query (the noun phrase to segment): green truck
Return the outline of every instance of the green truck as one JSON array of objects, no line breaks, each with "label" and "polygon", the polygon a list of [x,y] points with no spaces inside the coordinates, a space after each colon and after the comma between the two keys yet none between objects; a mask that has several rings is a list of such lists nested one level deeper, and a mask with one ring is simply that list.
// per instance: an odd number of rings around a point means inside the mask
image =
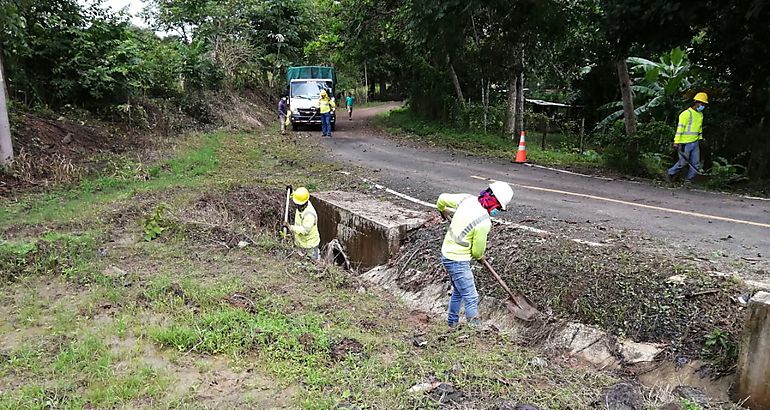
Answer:
[{"label": "green truck", "polygon": [[[297,67],[289,67],[287,71],[288,94],[291,113],[290,119],[293,131],[304,125],[321,125],[321,120],[318,104],[321,90],[326,90],[330,97],[334,100],[337,80],[334,67],[320,66],[301,66]],[[331,121],[332,129],[334,129],[336,121],[336,115],[332,112]]]}]

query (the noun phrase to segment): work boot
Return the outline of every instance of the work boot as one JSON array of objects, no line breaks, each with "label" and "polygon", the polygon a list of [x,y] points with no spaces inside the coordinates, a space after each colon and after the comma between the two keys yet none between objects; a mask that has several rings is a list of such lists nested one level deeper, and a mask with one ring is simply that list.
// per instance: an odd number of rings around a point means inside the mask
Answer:
[{"label": "work boot", "polygon": [[693,182],[694,181],[687,179],[689,180],[685,180],[683,186],[684,188],[688,189],[692,188]]},{"label": "work boot", "polygon": [[458,329],[459,327],[459,322],[456,322],[452,323],[448,323],[448,330],[450,331],[454,331]]},{"label": "work boot", "polygon": [[481,322],[479,318],[478,317],[474,317],[469,319],[468,320],[468,325],[473,328],[478,328],[481,326]]}]

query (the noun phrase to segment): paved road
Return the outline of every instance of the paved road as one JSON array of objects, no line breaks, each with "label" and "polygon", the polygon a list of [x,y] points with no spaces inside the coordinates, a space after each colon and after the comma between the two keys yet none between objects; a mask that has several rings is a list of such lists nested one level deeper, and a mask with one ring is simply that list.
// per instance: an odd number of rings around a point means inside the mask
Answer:
[{"label": "paved road", "polygon": [[369,126],[372,116],[393,106],[356,110],[353,122],[341,119],[333,138],[326,141],[335,160],[374,170],[376,179],[392,188],[432,203],[440,192],[479,192],[486,183],[478,178],[490,178],[512,183],[515,191],[514,203],[519,208],[507,214],[513,220],[545,218],[581,223],[602,223],[609,226],[630,231],[632,235],[661,238],[671,245],[693,248],[709,257],[728,255],[737,259],[744,258],[759,259],[759,266],[765,266],[770,259],[770,201],[743,198],[738,196],[660,187],[645,183],[617,180],[605,180],[513,164],[508,161],[474,156],[463,153],[405,143],[376,132]]}]

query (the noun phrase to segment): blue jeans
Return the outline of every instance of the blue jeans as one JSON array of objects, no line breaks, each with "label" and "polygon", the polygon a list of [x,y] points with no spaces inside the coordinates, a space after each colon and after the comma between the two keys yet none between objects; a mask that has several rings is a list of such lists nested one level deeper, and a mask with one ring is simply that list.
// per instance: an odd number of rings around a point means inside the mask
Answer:
[{"label": "blue jeans", "polygon": [[322,135],[325,136],[331,136],[331,113],[323,113],[325,114],[321,114],[322,124]]},{"label": "blue jeans", "polygon": [[461,304],[464,303],[465,307],[465,315],[468,320],[478,317],[478,301],[479,299],[475,284],[474,277],[471,268],[470,261],[455,261],[442,257],[442,263],[449,274],[453,289],[448,308],[448,319],[447,321],[450,326],[458,322]]},{"label": "blue jeans", "polygon": [[[679,150],[679,160],[668,171],[668,175],[672,177],[678,173],[683,168],[688,168],[686,180],[692,181],[697,174],[700,160],[699,141],[689,143],[681,144]],[[692,166],[688,165],[685,159],[688,159]]]}]

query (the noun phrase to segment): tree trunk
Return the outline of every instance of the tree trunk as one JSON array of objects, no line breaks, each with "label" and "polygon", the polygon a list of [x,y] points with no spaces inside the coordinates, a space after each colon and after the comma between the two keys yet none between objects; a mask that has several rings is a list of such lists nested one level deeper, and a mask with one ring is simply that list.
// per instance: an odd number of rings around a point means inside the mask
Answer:
[{"label": "tree trunk", "polygon": [[367,91],[365,95],[364,102],[364,103],[368,103],[369,101],[369,85],[368,76],[367,65],[365,61],[364,64],[364,75],[365,87]]},{"label": "tree trunk", "polygon": [[2,58],[2,50],[0,47],[0,166],[4,167],[8,166],[13,159],[13,151],[9,119],[8,115],[7,98]]},{"label": "tree trunk", "polygon": [[459,80],[450,59],[450,57],[447,53],[446,59],[450,76],[458,99],[462,105],[464,102],[464,98],[460,84]]},{"label": "tree trunk", "polygon": [[514,72],[513,72],[509,82],[507,99],[508,111],[508,115],[506,131],[509,132],[513,141],[517,141],[519,135],[514,131],[516,130],[517,108],[517,101],[518,91],[517,93],[518,75]]},{"label": "tree trunk", "polygon": [[375,97],[376,93],[376,83],[377,82],[373,81],[369,83],[369,95],[373,98]]},{"label": "tree trunk", "polygon": [[625,58],[620,58],[617,62],[617,67],[619,82],[622,96],[625,124],[626,134],[630,136],[636,134],[637,128],[637,120],[635,112],[631,90],[631,81],[629,75],[627,64]]},{"label": "tree trunk", "polygon": [[483,112],[483,130],[486,135],[488,128],[488,119],[489,97],[489,82],[485,82],[483,78],[481,80],[481,89]]},{"label": "tree trunk", "polygon": [[[524,78],[523,65],[522,65],[519,70],[517,81],[517,90],[516,101],[517,107],[516,114],[515,135],[519,136],[521,132],[525,130],[524,123],[524,104],[525,100],[524,95]],[[522,58],[522,64],[523,64],[523,57]]]}]

